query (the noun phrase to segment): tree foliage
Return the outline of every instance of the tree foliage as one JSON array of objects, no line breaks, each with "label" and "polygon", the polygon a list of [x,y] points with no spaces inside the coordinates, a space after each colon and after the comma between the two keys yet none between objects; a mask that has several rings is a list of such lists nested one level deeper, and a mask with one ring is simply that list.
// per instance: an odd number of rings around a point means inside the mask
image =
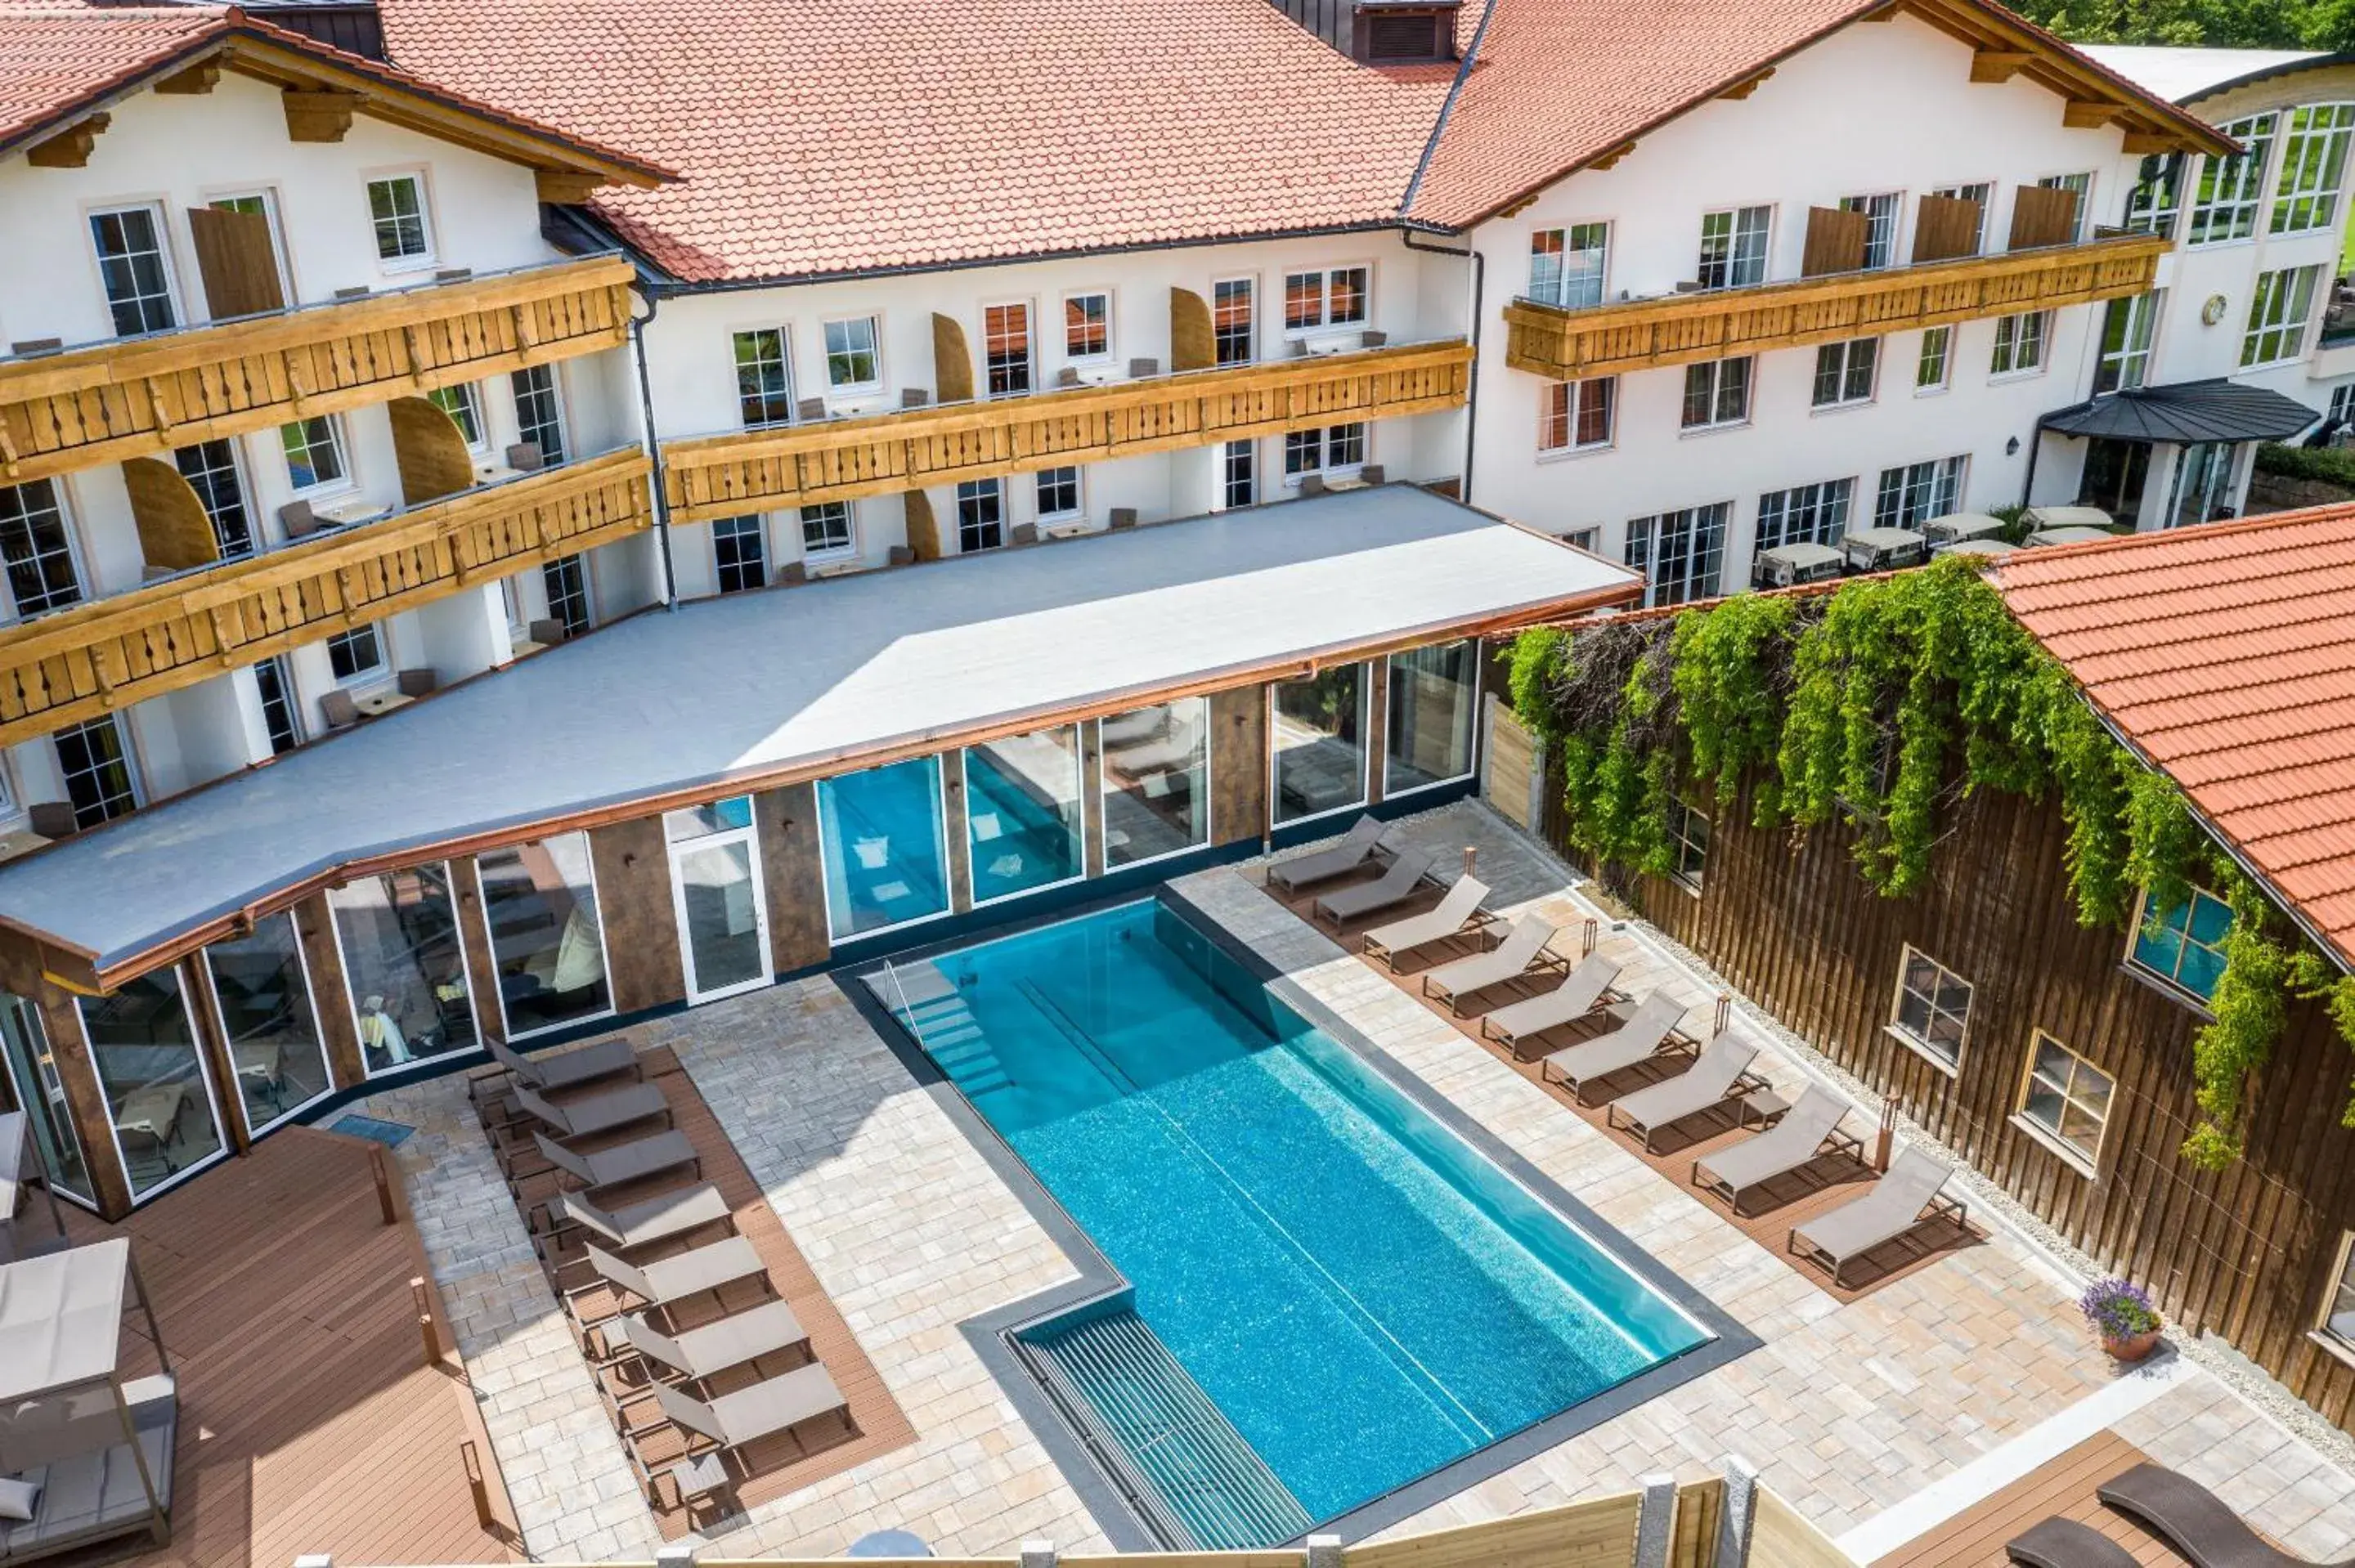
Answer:
[{"label": "tree foliage", "polygon": [[2058,5],[2046,2],[2021,6],[2022,12],[2073,42],[2201,47],[2339,50],[2355,48],[2355,0],[2059,0]]}]

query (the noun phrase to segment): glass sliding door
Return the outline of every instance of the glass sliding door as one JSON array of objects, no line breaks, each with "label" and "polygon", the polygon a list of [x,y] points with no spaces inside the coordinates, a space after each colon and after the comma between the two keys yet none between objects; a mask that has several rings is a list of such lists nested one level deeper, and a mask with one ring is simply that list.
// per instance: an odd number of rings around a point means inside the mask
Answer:
[{"label": "glass sliding door", "polygon": [[830,932],[836,942],[943,914],[950,908],[940,759],[929,756],[819,781],[816,789]]},{"label": "glass sliding door", "polygon": [[212,944],[204,950],[248,1128],[256,1134],[328,1090],[330,1080],[320,1027],[292,915],[282,913],[258,920],[250,934]]},{"label": "glass sliding door", "polygon": [[225,1145],[209,1078],[205,1070],[177,969],[165,968],[125,983],[109,996],[80,1000],[81,1021],[101,1086],[133,1199],[142,1199],[220,1155]]},{"label": "glass sliding door", "polygon": [[768,984],[771,979],[765,904],[750,796],[744,796],[665,814],[676,917],[680,938],[688,1001],[706,1001]]},{"label": "glass sliding door", "polygon": [[424,1059],[474,1049],[478,1042],[471,992],[446,862],[367,877],[327,891],[365,1063],[371,1075]]},{"label": "glass sliding door", "polygon": [[1209,840],[1209,701],[1199,695],[1136,709],[1098,721],[1103,763],[1104,860],[1107,870],[1154,860],[1206,845]]},{"label": "glass sliding door", "polygon": [[996,740],[964,751],[966,825],[972,895],[976,905],[1082,877],[1082,765],[1078,726],[1068,726]]},{"label": "glass sliding door", "polygon": [[609,1014],[613,1010],[587,834],[576,832],[482,854],[476,861],[500,1005],[510,1039]]},{"label": "glass sliding door", "polygon": [[1275,793],[1273,821],[1279,825],[1361,805],[1367,797],[1366,708],[1369,695],[1365,664],[1347,664],[1327,669],[1307,678],[1278,682],[1273,687],[1273,779]]},{"label": "glass sliding door", "polygon": [[1478,685],[1479,642],[1470,640],[1408,651],[1390,657],[1387,699],[1385,795],[1395,795],[1467,777],[1472,772]]},{"label": "glass sliding door", "polygon": [[26,1113],[43,1166],[56,1189],[95,1207],[96,1200],[88,1165],[41,1015],[30,1001],[13,994],[0,993],[0,1045],[16,1106]]}]

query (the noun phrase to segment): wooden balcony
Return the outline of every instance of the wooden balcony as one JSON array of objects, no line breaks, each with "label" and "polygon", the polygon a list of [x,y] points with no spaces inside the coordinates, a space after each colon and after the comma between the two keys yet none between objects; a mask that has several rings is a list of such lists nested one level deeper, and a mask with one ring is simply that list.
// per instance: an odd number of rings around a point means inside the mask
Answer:
[{"label": "wooden balcony", "polygon": [[450,497],[291,547],[183,575],[0,630],[0,744],[12,744],[202,681],[293,648],[543,562],[620,539],[651,525],[650,461],[636,450],[625,450]]},{"label": "wooden balcony", "polygon": [[1508,366],[1552,379],[1570,380],[1672,366],[2042,310],[2147,292],[2154,286],[2158,258],[2170,248],[2163,237],[2127,235],[2083,243],[1810,279],[1739,290],[1689,293],[1572,310],[1517,299],[1506,308]]},{"label": "wooden balcony", "polygon": [[1383,347],[1316,357],[1188,372],[1148,379],[666,442],[663,448],[666,493],[674,523],[697,521],[1244,439],[1310,427],[1461,408],[1467,395],[1471,350],[1461,339],[1445,343]]},{"label": "wooden balcony", "polygon": [[620,257],[600,257],[297,309],[48,355],[0,360],[0,483],[16,483],[289,422],[622,344],[627,336],[631,267]]}]

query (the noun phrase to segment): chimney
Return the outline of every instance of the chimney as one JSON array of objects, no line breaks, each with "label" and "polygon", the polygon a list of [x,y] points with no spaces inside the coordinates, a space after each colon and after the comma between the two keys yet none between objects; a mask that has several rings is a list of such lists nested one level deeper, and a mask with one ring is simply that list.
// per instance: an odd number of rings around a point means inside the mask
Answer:
[{"label": "chimney", "polygon": [[1413,65],[1450,62],[1456,58],[1456,20],[1462,0],[1271,0],[1273,5],[1302,27],[1359,63],[1376,66]]}]

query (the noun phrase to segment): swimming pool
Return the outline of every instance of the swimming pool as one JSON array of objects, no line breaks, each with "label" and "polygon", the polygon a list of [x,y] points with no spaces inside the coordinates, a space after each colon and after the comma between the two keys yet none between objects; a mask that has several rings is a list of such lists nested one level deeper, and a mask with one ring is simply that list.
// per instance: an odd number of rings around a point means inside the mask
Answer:
[{"label": "swimming pool", "polygon": [[1023,1330],[1020,1348],[1090,1424],[1095,1448],[1197,1545],[1266,1545],[1353,1509],[1709,1341],[1709,1331],[1442,1124],[1357,1054],[1294,1014],[1252,975],[1163,903],[1146,899],[898,968],[882,988],[932,1058],[1133,1287],[1133,1293]]}]

